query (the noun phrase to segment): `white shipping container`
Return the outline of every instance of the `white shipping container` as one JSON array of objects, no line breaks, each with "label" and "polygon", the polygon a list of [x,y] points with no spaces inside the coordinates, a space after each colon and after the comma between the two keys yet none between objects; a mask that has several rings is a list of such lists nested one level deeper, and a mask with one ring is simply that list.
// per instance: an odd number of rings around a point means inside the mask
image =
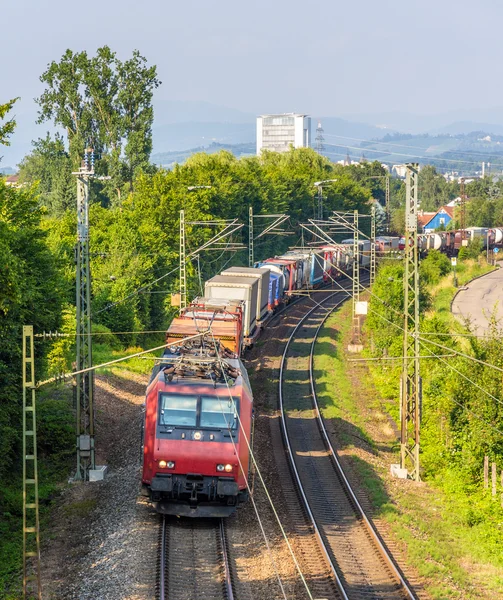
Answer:
[{"label": "white shipping container", "polygon": [[235,277],[255,277],[259,280],[258,293],[258,297],[256,317],[257,321],[259,321],[268,313],[268,299],[269,293],[270,273],[269,269],[263,268],[241,267],[232,267],[222,272],[221,275],[227,275]]},{"label": "white shipping container", "polygon": [[226,275],[219,275],[214,277],[205,283],[205,297],[212,299],[220,299],[243,300],[245,304],[245,309],[243,317],[243,336],[247,337],[251,335],[255,329],[256,325],[256,321],[259,279],[255,277],[237,277]]}]

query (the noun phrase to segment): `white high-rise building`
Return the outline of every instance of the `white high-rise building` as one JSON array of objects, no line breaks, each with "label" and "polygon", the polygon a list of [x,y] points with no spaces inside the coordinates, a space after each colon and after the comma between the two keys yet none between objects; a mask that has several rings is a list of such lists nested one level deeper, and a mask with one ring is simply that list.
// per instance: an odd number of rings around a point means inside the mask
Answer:
[{"label": "white high-rise building", "polygon": [[290,113],[266,115],[257,117],[257,154],[259,155],[263,149],[280,152],[287,152],[292,144],[293,148],[309,147],[311,143],[311,117],[302,114]]}]

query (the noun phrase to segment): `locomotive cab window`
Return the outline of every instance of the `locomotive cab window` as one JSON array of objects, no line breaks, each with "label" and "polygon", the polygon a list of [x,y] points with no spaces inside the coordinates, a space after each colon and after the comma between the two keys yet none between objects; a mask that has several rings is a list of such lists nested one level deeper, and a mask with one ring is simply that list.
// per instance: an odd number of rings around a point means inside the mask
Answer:
[{"label": "locomotive cab window", "polygon": [[236,429],[237,423],[237,416],[235,410],[235,405],[237,405],[237,400],[232,401],[230,398],[225,398],[202,396],[201,401],[200,427],[224,429]]},{"label": "locomotive cab window", "polygon": [[195,427],[197,419],[197,396],[183,396],[161,395],[160,424],[165,425]]}]

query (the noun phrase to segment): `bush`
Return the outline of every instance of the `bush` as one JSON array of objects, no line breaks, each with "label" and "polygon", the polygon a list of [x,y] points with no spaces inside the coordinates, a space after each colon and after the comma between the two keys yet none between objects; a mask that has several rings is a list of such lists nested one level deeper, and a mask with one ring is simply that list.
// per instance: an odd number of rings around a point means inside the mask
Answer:
[{"label": "bush", "polygon": [[37,423],[38,445],[40,453],[51,457],[51,460],[65,459],[69,454],[73,453],[75,445],[75,428],[73,412],[67,400],[49,399],[39,403],[37,414]]},{"label": "bush", "polygon": [[421,261],[420,266],[420,274],[426,284],[435,284],[439,282],[441,277],[447,275],[451,269],[451,264],[449,258],[437,250],[433,250],[428,253],[426,258]]}]

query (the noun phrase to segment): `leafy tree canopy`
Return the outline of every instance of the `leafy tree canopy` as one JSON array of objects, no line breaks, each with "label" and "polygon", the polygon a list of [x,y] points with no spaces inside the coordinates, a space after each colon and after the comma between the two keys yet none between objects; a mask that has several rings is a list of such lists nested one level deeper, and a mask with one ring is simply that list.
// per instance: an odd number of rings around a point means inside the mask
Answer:
[{"label": "leafy tree canopy", "polygon": [[37,101],[39,105],[39,123],[51,120],[66,131],[69,144],[69,153],[73,167],[79,167],[85,148],[92,148],[97,156],[96,169],[99,174],[109,176],[108,193],[120,203],[121,192],[132,190],[134,178],[142,170],[149,169],[149,159],[152,148],[153,92],[160,84],[155,66],[149,66],[144,58],[136,49],[129,60],[121,61],[107,45],[98,49],[94,57],[89,57],[85,51],[75,53],[68,49],[59,62],[53,61],[39,79],[47,86]]}]

